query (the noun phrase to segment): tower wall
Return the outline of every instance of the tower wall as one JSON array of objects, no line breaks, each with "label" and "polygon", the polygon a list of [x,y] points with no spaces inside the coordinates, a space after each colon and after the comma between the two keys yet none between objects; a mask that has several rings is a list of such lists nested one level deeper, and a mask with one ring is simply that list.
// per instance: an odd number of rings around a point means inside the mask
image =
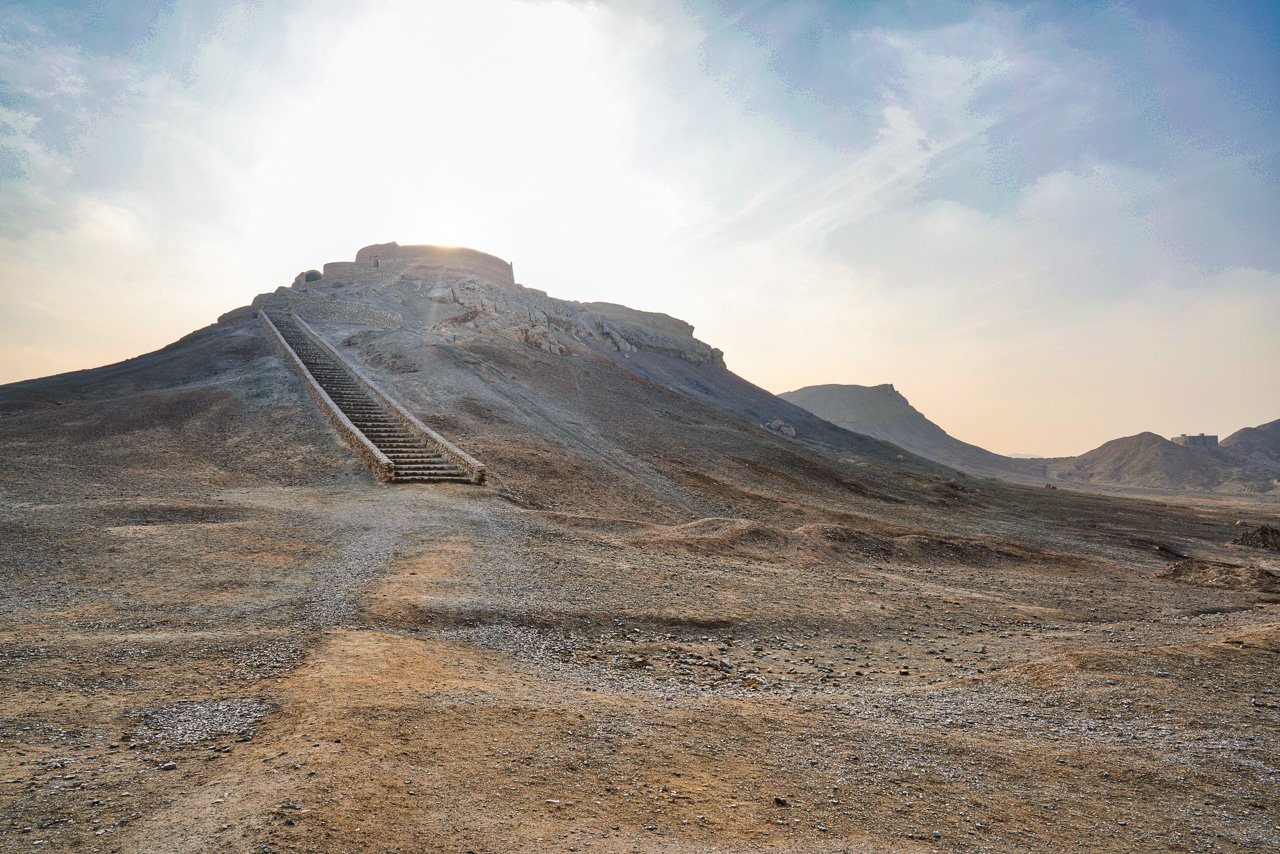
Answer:
[{"label": "tower wall", "polygon": [[393,242],[363,247],[356,255],[356,266],[362,269],[374,267],[414,272],[424,277],[449,274],[469,276],[499,285],[515,285],[512,265],[498,257],[467,248],[420,245],[402,246]]}]

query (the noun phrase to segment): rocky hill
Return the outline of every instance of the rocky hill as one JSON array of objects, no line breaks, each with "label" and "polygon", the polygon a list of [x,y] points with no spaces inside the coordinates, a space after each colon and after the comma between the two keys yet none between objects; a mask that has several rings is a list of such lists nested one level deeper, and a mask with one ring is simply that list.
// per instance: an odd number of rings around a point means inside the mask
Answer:
[{"label": "rocky hill", "polygon": [[1273,443],[1276,432],[1274,423],[1257,428],[1247,428],[1234,434],[1215,448],[1183,446],[1150,432],[1113,440],[1078,457],[1044,461],[1051,476],[1062,480],[1141,488],[1192,492],[1261,493],[1280,491],[1280,456],[1276,456]]},{"label": "rocky hill", "polygon": [[869,387],[853,385],[818,385],[784,393],[779,396],[847,429],[890,442],[921,456],[967,472],[1026,482],[1066,482],[1079,486],[1090,485],[1195,492],[1237,492],[1264,493],[1280,490],[1280,421],[1238,431],[1213,449],[1181,446],[1150,432],[1114,440],[1078,457],[1043,459],[1005,457],[956,439],[919,412],[890,384]]},{"label": "rocky hill", "polygon": [[1112,440],[1095,449],[1077,457],[1054,461],[1052,465],[1055,475],[1061,479],[1176,490],[1213,491],[1224,482],[1223,469],[1229,462],[1208,449],[1181,446],[1151,432],[1145,432],[1134,436]]},{"label": "rocky hill", "polygon": [[890,384],[871,386],[829,384],[805,387],[778,396],[846,429],[887,441],[921,456],[967,472],[992,476],[1026,479],[1044,477],[1044,467],[1041,462],[1020,460],[1002,456],[954,438],[912,406],[905,397]]},{"label": "rocky hill", "polygon": [[1237,456],[1264,465],[1270,464],[1280,466],[1280,419],[1259,426],[1244,428],[1221,440],[1220,447],[1228,449]]},{"label": "rocky hill", "polygon": [[[806,447],[837,459],[848,458],[924,473],[942,473],[942,467],[882,441],[838,427],[750,383],[728,370],[721,352],[694,337],[691,325],[669,316],[607,303],[572,303],[485,273],[441,267],[434,253],[421,265],[401,248],[391,261],[384,257],[378,267],[346,263],[326,264],[319,280],[300,275],[293,285],[258,298],[252,306],[225,315],[222,323],[241,323],[260,307],[289,307],[327,331],[397,393],[437,415],[442,432],[476,437],[481,449],[502,459],[524,456],[517,444],[495,441],[492,449],[484,446],[509,425],[523,435],[551,432],[555,442],[570,440],[580,448],[611,449],[636,445],[642,426],[666,412],[685,410],[731,416],[736,430],[754,427],[770,434],[784,446]],[[643,457],[618,463],[630,477],[654,465]],[[668,433],[671,425],[644,427],[649,437]],[[677,446],[654,447],[658,457],[672,456]]]}]

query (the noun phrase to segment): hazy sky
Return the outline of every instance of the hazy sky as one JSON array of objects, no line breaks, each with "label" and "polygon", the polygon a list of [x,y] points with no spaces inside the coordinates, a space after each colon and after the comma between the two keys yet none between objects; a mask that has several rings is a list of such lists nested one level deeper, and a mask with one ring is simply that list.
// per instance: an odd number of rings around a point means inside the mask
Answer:
[{"label": "hazy sky", "polygon": [[393,2],[30,2],[6,0],[0,21],[0,382],[94,366],[152,350],[326,261],[350,259],[361,245],[386,241],[467,245],[514,260],[518,280],[564,298],[617,302],[688,319],[738,373],[775,392],[818,383],[892,384],[955,436],[999,452],[1076,453],[1132,432],[1227,432],[1280,417],[1280,5],[1269,3],[615,2],[480,0]]}]

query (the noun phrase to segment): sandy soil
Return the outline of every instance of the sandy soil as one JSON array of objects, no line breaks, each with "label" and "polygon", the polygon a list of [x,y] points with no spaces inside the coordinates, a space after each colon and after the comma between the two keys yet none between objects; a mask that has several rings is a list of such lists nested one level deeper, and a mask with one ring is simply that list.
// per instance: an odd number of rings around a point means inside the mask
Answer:
[{"label": "sandy soil", "polygon": [[[1261,850],[1280,841],[1276,779],[1280,742],[1280,608],[1261,593],[1186,585],[1105,561],[982,552],[949,562],[912,538],[871,560],[835,549],[811,530],[781,538],[766,525],[716,520],[673,526],[525,510],[491,492],[469,487],[391,488],[353,482],[340,489],[268,488],[217,491],[161,505],[136,498],[57,511],[108,522],[60,544],[61,571],[12,575],[0,629],[4,689],[0,694],[0,838],[6,846],[62,846],[102,850],[798,850],[1024,849]],[[47,510],[9,509],[64,530]]]}]

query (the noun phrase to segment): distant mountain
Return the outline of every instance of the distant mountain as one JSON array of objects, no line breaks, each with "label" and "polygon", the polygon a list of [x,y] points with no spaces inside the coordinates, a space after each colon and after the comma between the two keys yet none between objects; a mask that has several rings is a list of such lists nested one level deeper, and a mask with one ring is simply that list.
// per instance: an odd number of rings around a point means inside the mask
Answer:
[{"label": "distant mountain", "polygon": [[1111,440],[1097,448],[1077,457],[1055,461],[1055,474],[1062,479],[1177,490],[1212,491],[1224,481],[1224,468],[1231,467],[1231,462],[1205,448],[1180,446],[1150,431],[1138,435]]},{"label": "distant mountain", "polygon": [[805,387],[779,396],[842,428],[890,442],[923,457],[968,472],[1014,480],[1060,482],[1196,492],[1280,492],[1280,420],[1235,432],[1215,448],[1185,447],[1149,432],[1113,440],[1079,457],[1031,459],[1002,456],[954,438],[918,411],[890,383],[871,387],[833,384]]},{"label": "distant mountain", "polygon": [[1052,474],[1059,479],[1148,488],[1203,492],[1267,492],[1277,489],[1280,476],[1280,421],[1257,428],[1247,428],[1234,434],[1215,448],[1183,446],[1150,432],[1113,440],[1079,457],[1049,461],[1048,466]]},{"label": "distant mountain", "polygon": [[851,431],[891,442],[913,453],[970,473],[1018,479],[1035,479],[1044,477],[1044,460],[1019,460],[999,455],[952,437],[911,405],[891,384],[871,386],[829,384],[807,387],[778,395],[825,420]]},{"label": "distant mountain", "polygon": [[1222,447],[1228,448],[1235,453],[1252,461],[1263,464],[1270,463],[1280,465],[1280,419],[1255,427],[1244,428],[1230,435],[1220,443]]}]

